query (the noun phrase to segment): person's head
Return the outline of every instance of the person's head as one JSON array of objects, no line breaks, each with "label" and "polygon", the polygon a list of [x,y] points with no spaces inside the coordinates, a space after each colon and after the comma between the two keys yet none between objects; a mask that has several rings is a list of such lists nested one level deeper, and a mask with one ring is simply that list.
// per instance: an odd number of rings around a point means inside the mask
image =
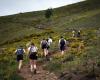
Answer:
[{"label": "person's head", "polygon": [[34,46],[36,44],[32,43],[31,42],[31,46]]},{"label": "person's head", "polygon": [[48,41],[48,39],[45,40]]},{"label": "person's head", "polygon": [[80,32],[80,31],[81,30],[77,31]]},{"label": "person's head", "polygon": [[19,48],[23,48],[23,46],[21,44],[18,48],[21,49]]},{"label": "person's head", "polygon": [[52,38],[50,35],[49,38]]},{"label": "person's head", "polygon": [[41,39],[44,40],[45,40],[45,38]]},{"label": "person's head", "polygon": [[60,37],[63,38],[63,36]]}]

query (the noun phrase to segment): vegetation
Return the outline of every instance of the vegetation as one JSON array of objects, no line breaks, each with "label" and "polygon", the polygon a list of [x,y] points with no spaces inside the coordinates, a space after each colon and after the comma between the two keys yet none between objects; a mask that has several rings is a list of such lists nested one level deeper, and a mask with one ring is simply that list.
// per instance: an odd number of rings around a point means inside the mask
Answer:
[{"label": "vegetation", "polygon": [[[47,21],[44,15],[45,13],[45,11],[41,11],[24,13],[17,14],[15,15],[0,17],[0,79],[3,80],[22,80],[22,78],[18,76],[17,72],[16,71],[17,65],[15,60],[15,56],[13,53],[16,47],[21,44],[21,45],[26,46],[27,43],[31,40],[36,43],[37,46],[40,47],[40,41],[43,37],[47,38],[48,36],[52,36],[54,41],[54,42],[50,51],[53,53],[57,53],[52,55],[51,61],[46,64],[45,68],[58,75],[61,80],[75,80],[74,78],[78,76],[80,79],[81,80],[90,80],[94,78],[95,78],[98,80],[100,79],[100,58],[99,60],[100,54],[100,49],[99,51],[100,45],[100,4],[100,0],[86,0],[88,1],[81,2],[74,4],[66,6],[61,7],[59,8],[53,9],[53,15],[50,22],[47,22]],[[69,42],[68,49],[67,51],[66,51],[64,56],[58,55],[60,54],[58,51],[58,39],[59,39],[62,34]],[[72,37],[72,32],[73,28],[76,31],[81,30],[81,38],[76,38],[78,37],[72,38],[71,35]],[[78,49],[80,45],[80,44],[84,44],[84,48],[80,49]],[[39,50],[39,54],[38,54],[41,58],[41,50]],[[83,41],[83,43],[80,42]]]},{"label": "vegetation", "polygon": [[3,80],[22,80],[24,79],[20,77],[17,73],[16,68],[17,70],[17,65],[15,59],[15,57],[12,53],[8,54],[7,55],[7,51],[6,53],[0,54],[0,79]]},{"label": "vegetation", "polygon": [[47,9],[45,13],[45,17],[48,19],[50,19],[50,18],[53,14],[52,7],[51,9]]}]

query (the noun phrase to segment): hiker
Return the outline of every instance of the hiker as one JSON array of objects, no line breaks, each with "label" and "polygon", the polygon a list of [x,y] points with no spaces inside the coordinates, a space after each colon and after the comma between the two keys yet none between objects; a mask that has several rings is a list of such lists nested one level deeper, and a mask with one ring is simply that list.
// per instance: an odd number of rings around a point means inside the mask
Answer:
[{"label": "hiker", "polygon": [[47,47],[48,49],[48,44],[46,39],[43,39],[41,42],[41,47],[43,50],[44,55],[46,58],[48,54],[48,50]]},{"label": "hiker", "polygon": [[47,40],[46,38],[47,43],[46,47],[47,45],[47,49],[46,52],[47,50],[46,60],[49,61],[50,61],[50,51],[49,50],[51,46],[52,42],[52,40],[50,36]]},{"label": "hiker", "polygon": [[17,56],[17,61],[19,62],[18,69],[19,73],[20,71],[22,66],[23,58],[23,54],[25,53],[25,49],[21,46],[17,49],[16,50],[15,52]]},{"label": "hiker", "polygon": [[75,30],[73,30],[72,33],[72,37],[75,37]]},{"label": "hiker", "polygon": [[49,48],[52,43],[52,38],[50,36],[47,41],[49,46]]},{"label": "hiker", "polygon": [[47,55],[49,53],[49,49],[52,43],[52,40],[50,36],[47,40],[46,38],[47,44]]},{"label": "hiker", "polygon": [[31,42],[31,45],[28,49],[29,56],[30,62],[30,67],[32,74],[33,72],[33,68],[34,70],[34,74],[36,74],[37,65],[36,67],[37,59],[37,53],[38,49],[33,42],[32,44]]},{"label": "hiker", "polygon": [[66,43],[66,41],[61,35],[61,39],[59,40],[59,44],[62,56],[64,53]]},{"label": "hiker", "polygon": [[77,37],[80,37],[81,36],[80,29],[77,33]]}]

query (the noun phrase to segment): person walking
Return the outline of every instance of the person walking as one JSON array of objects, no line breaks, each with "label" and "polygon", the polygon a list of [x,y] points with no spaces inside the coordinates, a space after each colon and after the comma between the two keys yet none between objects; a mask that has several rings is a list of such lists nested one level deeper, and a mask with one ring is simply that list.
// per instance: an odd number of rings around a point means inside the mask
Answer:
[{"label": "person walking", "polygon": [[33,71],[35,75],[36,74],[37,66],[37,53],[38,49],[33,42],[32,44],[31,42],[31,45],[28,49],[29,56],[30,62],[30,69],[33,74]]},{"label": "person walking", "polygon": [[47,41],[49,46],[50,47],[53,41],[51,37],[49,37]]},{"label": "person walking", "polygon": [[52,38],[50,36],[47,40],[46,38],[47,44],[47,54],[49,54],[49,49],[51,46],[52,42]]},{"label": "person walking", "polygon": [[25,54],[25,49],[21,46],[18,48],[17,48],[15,52],[17,56],[17,60],[19,64],[18,65],[18,70],[20,73],[20,71],[22,67],[23,57],[24,52]]},{"label": "person walking", "polygon": [[81,37],[81,33],[80,29],[77,33],[77,37],[80,38]]},{"label": "person walking", "polygon": [[48,44],[46,39],[44,39],[42,40],[40,45],[43,51],[44,56],[47,57],[48,53],[48,49],[46,48],[48,48]]},{"label": "person walking", "polygon": [[72,32],[72,36],[74,39],[75,35],[75,30],[73,30]]},{"label": "person walking", "polygon": [[61,39],[59,40],[59,44],[62,56],[63,54],[64,56],[64,53],[66,45],[66,41],[61,35]]}]

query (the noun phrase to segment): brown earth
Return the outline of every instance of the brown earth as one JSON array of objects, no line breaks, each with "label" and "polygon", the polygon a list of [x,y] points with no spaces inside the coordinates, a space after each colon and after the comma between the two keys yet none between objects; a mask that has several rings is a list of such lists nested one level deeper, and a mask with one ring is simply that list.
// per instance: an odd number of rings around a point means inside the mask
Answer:
[{"label": "brown earth", "polygon": [[29,64],[25,65],[24,64],[23,68],[22,68],[20,73],[18,74],[26,80],[59,80],[55,74],[46,70],[43,69],[44,64],[38,64],[37,67],[37,73],[35,74],[31,73],[30,70]]}]

